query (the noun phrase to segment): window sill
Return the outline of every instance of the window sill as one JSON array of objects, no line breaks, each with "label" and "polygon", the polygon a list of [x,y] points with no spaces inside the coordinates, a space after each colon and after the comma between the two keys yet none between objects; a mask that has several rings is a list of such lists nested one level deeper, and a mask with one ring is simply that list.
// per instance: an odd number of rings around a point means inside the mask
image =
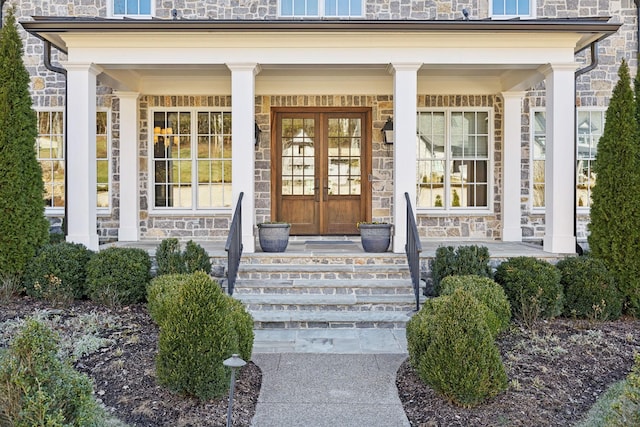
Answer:
[{"label": "window sill", "polygon": [[158,209],[150,210],[148,214],[149,216],[160,217],[196,217],[209,216],[219,214],[227,214],[227,215],[232,213],[232,207],[224,207],[222,208],[206,209],[200,210],[184,210],[172,209],[160,210]]},{"label": "window sill", "polygon": [[464,210],[460,209],[454,210],[435,210],[423,208],[416,208],[416,215],[439,217],[463,216],[467,217],[472,216],[487,216],[495,214],[493,211],[484,209],[482,210]]}]

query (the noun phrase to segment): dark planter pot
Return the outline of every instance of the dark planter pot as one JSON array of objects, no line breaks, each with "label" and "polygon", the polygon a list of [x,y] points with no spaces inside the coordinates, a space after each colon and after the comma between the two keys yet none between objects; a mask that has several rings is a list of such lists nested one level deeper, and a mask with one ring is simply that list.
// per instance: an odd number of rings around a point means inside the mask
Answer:
[{"label": "dark planter pot", "polygon": [[284,252],[288,244],[290,228],[290,224],[286,223],[262,223],[258,225],[259,242],[263,252]]},{"label": "dark planter pot", "polygon": [[391,239],[391,224],[365,224],[359,224],[361,238],[361,242],[364,250],[367,252],[386,252],[389,247]]}]

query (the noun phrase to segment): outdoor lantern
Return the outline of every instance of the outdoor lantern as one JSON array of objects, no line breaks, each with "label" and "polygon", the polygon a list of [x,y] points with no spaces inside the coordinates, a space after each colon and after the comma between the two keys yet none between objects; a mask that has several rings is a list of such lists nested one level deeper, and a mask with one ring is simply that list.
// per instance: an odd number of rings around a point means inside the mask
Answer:
[{"label": "outdoor lantern", "polygon": [[257,147],[259,144],[261,130],[257,123],[257,122],[254,121],[254,142]]},{"label": "outdoor lantern", "polygon": [[383,137],[385,143],[388,144],[393,144],[394,140],[393,126],[393,122],[391,117],[388,117],[388,118],[382,129]]},{"label": "outdoor lantern", "polygon": [[237,369],[242,367],[246,365],[246,362],[237,354],[233,354],[231,357],[223,361],[223,365],[231,369],[230,389],[228,405],[227,420],[227,427],[231,427],[232,423],[232,415],[233,399],[235,384],[235,374]]}]

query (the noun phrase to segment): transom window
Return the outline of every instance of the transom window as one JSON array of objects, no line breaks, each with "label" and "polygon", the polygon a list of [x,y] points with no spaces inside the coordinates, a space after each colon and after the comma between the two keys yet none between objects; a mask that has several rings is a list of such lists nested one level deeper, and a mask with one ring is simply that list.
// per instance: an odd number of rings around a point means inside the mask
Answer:
[{"label": "transom window", "polygon": [[418,113],[417,152],[417,207],[439,210],[487,210],[489,197],[490,145],[490,120],[491,114],[489,110],[446,110],[442,111],[423,111]]},{"label": "transom window", "polygon": [[363,0],[280,0],[280,16],[287,17],[363,17]]},{"label": "transom window", "polygon": [[151,0],[112,0],[112,11],[114,16],[136,16],[147,17],[151,16],[152,11],[151,9],[152,5]]},{"label": "transom window", "polygon": [[534,0],[492,0],[492,5],[491,14],[493,18],[529,17],[534,17],[535,5]]},{"label": "transom window", "polygon": [[[44,195],[45,207],[51,212],[65,207],[65,163],[64,140],[64,112],[60,110],[53,110],[45,111],[37,111],[38,125],[38,136],[36,142],[37,157],[41,167],[45,190]],[[96,155],[97,177],[97,208],[101,210],[110,208],[110,175],[111,159],[110,117],[109,110],[101,110],[96,112]]]},{"label": "transom window", "polygon": [[[576,208],[581,209],[586,209],[590,207],[592,190],[596,182],[596,175],[593,170],[593,166],[597,152],[597,144],[604,130],[606,110],[598,109],[580,109],[577,113],[576,131],[577,135],[576,169],[577,173],[576,180]],[[533,209],[545,207],[544,194],[545,183],[544,181],[546,130],[545,111],[533,111],[532,146],[531,153],[533,166],[532,173],[533,200],[532,205]]]},{"label": "transom window", "polygon": [[196,210],[227,207],[231,206],[231,176],[232,171],[231,160],[232,147],[231,138],[231,113],[224,111],[157,111],[153,112],[153,122],[154,126],[152,151],[153,189],[154,209],[165,209]]}]

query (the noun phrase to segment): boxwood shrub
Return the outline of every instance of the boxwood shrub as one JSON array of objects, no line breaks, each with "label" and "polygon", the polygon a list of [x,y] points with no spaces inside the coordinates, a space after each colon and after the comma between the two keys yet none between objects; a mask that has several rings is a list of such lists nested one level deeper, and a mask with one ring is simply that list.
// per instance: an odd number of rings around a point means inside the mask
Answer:
[{"label": "boxwood shrub", "polygon": [[87,265],[87,288],[89,299],[107,305],[123,305],[136,303],[144,301],[146,294],[146,288],[151,277],[151,259],[145,250],[137,248],[110,247],[95,254]]},{"label": "boxwood shrub", "polygon": [[485,316],[485,320],[494,338],[500,333],[509,327],[511,319],[511,310],[509,302],[502,287],[490,278],[471,275],[465,276],[448,276],[441,281],[441,295],[450,295],[457,289],[462,289],[468,292],[478,300],[479,302],[487,307],[488,311]]},{"label": "boxwood shrub", "polygon": [[87,264],[94,253],[83,245],[78,243],[62,242],[54,244],[47,244],[40,248],[35,257],[28,262],[23,280],[27,294],[34,297],[56,302],[63,302],[84,297],[86,293],[85,285],[87,273]]},{"label": "boxwood shrub", "polygon": [[483,246],[470,245],[468,246],[460,246],[456,248],[452,246],[441,246],[436,251],[435,257],[430,263],[431,274],[434,294],[435,296],[440,295],[440,283],[443,278],[452,275],[475,275],[483,277],[492,277],[491,267],[489,265],[490,257],[488,249]]},{"label": "boxwood shrub", "polygon": [[92,395],[93,388],[90,379],[85,375],[75,371],[69,363],[59,359],[57,355],[58,347],[56,336],[49,328],[31,318],[12,341],[8,350],[0,353],[0,426],[58,426],[81,427],[104,426],[104,413],[97,404]]},{"label": "boxwood shrub", "polygon": [[563,303],[563,294],[560,282],[560,273],[558,269],[548,262],[531,257],[515,257],[508,260],[499,265],[494,276],[495,280],[503,287],[511,305],[514,316],[519,319],[526,325],[530,325],[540,318],[554,318],[562,313]]},{"label": "boxwood shrub", "polygon": [[221,363],[236,352],[245,360],[250,359],[253,343],[253,321],[242,305],[223,293],[219,285],[204,272],[197,272],[192,274],[183,274],[160,276],[151,281],[148,292],[149,312],[160,328],[156,366],[156,372],[159,383],[178,393],[195,396],[203,400],[221,396],[228,392],[230,371]]},{"label": "boxwood shrub", "polygon": [[579,318],[587,318],[593,320],[612,320],[621,317],[623,298],[616,285],[613,276],[607,269],[602,260],[583,256],[567,258],[558,262],[556,266],[561,273],[561,282],[565,295],[564,316],[575,316]]},{"label": "boxwood shrub", "polygon": [[167,238],[161,242],[156,251],[157,275],[188,273],[192,273],[198,271],[211,272],[211,264],[209,256],[206,250],[196,243],[191,240],[187,242],[185,249],[182,253],[180,249],[180,244],[177,238]]},{"label": "boxwood shrub", "polygon": [[484,317],[481,303],[467,291],[458,288],[450,295],[442,296],[426,302],[420,312],[411,319],[407,326],[407,336],[410,361],[422,380],[453,403],[466,407],[476,406],[507,388],[507,377],[496,345]]}]

